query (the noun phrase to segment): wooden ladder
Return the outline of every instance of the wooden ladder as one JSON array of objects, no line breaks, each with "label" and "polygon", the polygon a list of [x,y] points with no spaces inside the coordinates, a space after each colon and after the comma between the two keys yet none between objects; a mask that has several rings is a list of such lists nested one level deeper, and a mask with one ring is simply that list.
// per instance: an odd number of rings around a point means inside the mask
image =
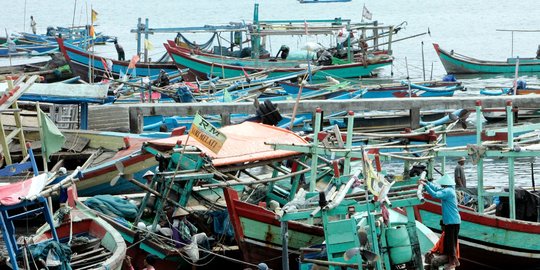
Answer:
[{"label": "wooden ladder", "polygon": [[[14,81],[8,77],[7,83],[9,87],[0,95],[0,143],[2,150],[3,157],[7,165],[13,164],[9,149],[9,145],[16,136],[20,145],[23,157],[27,157],[27,149],[21,121],[20,110],[17,103],[18,98],[38,79],[38,75],[33,75],[25,81],[26,76],[22,76]],[[15,129],[8,134],[7,135],[3,124],[1,115],[5,113],[12,113],[15,120]]]}]

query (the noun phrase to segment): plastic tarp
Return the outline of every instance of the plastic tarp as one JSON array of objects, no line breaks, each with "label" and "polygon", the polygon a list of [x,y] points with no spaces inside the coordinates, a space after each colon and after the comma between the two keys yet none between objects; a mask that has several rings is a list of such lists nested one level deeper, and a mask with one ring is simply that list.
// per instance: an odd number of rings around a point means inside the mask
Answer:
[{"label": "plastic tarp", "polygon": [[0,205],[14,205],[20,203],[24,198],[28,198],[38,194],[42,191],[45,186],[48,179],[48,174],[42,174],[37,176],[30,179],[15,183],[4,186],[0,186]]},{"label": "plastic tarp", "polygon": [[[227,138],[218,154],[214,153],[190,136],[187,145],[195,146],[211,158],[213,166],[222,166],[240,163],[276,159],[295,155],[299,153],[293,151],[279,150],[274,150],[271,145],[265,143],[273,143],[303,145],[308,144],[303,138],[288,130],[263,124],[252,122],[245,122],[240,124],[228,126],[218,129],[225,134]],[[158,148],[173,148],[179,140],[185,143],[188,135],[184,135],[151,141],[150,140],[149,144]]]},{"label": "plastic tarp", "polygon": [[107,195],[97,195],[88,199],[83,203],[90,208],[101,212],[108,215],[112,215],[117,217],[128,218],[132,219],[137,216],[138,207],[133,204],[127,200],[121,198],[106,194]]}]

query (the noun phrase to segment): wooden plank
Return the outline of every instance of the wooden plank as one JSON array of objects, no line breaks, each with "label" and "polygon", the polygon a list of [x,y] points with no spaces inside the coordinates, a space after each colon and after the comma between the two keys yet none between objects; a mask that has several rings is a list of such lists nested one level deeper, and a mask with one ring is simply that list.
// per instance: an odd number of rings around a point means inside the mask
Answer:
[{"label": "wooden plank", "polygon": [[66,134],[64,135],[66,139],[66,140],[62,148],[67,150],[69,151],[73,151],[79,153],[83,151],[88,145],[90,143],[90,139],[80,136],[76,134]]}]

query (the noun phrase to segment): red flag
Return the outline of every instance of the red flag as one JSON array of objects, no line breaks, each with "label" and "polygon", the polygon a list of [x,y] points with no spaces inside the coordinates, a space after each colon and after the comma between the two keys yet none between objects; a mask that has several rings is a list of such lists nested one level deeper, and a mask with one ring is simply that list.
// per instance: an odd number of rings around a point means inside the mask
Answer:
[{"label": "red flag", "polygon": [[243,67],[242,66],[242,70],[246,79],[246,80],[249,84],[251,81],[250,77],[249,76],[246,71],[245,71]]},{"label": "red flag", "polygon": [[136,63],[138,62],[140,58],[139,55],[134,55],[130,61],[128,67],[128,69],[132,69],[135,68]]},{"label": "red flag", "polygon": [[101,58],[101,61],[104,69],[106,73],[110,72],[108,70],[108,66],[104,58]]}]

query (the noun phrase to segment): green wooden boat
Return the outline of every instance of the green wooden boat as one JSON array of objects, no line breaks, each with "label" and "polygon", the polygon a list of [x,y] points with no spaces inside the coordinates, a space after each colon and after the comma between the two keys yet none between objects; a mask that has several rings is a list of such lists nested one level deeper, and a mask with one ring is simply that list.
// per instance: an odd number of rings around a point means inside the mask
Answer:
[{"label": "green wooden boat", "polygon": [[456,53],[452,49],[450,52],[441,48],[438,43],[433,43],[434,48],[440,59],[445,69],[448,74],[467,74],[490,73],[515,73],[517,64],[519,73],[528,72],[540,72],[540,59],[534,58],[509,58],[505,61],[495,61],[481,60]]}]

